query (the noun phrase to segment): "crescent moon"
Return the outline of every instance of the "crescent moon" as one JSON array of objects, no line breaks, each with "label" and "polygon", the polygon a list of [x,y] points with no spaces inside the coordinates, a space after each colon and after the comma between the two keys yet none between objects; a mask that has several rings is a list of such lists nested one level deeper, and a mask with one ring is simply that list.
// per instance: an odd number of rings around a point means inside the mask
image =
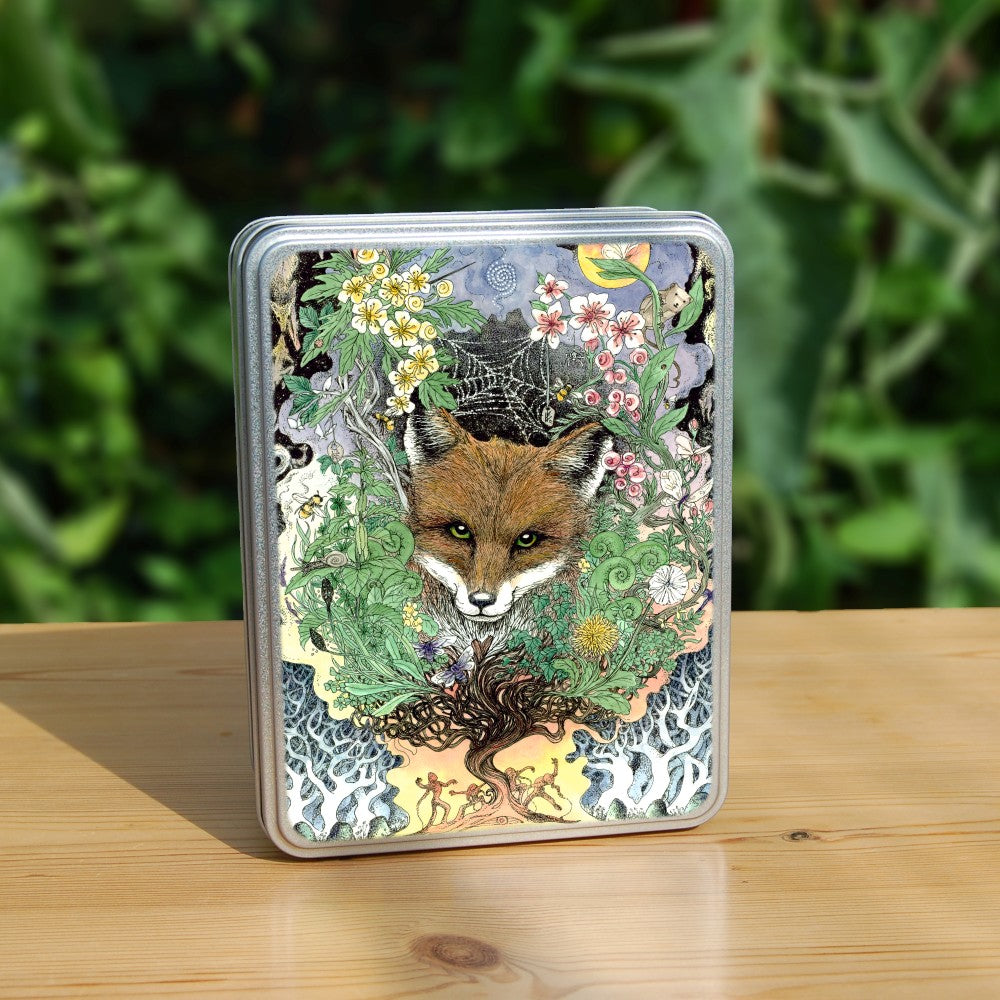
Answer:
[{"label": "crescent moon", "polygon": [[[607,288],[622,288],[634,283],[635,278],[611,279],[600,277],[597,266],[591,258],[599,258],[604,256],[603,251],[605,243],[579,245],[577,249],[578,262],[582,272],[587,279],[597,286]],[[638,245],[635,251],[628,257],[629,261],[644,272],[649,263],[651,250],[650,244],[644,243]]]}]

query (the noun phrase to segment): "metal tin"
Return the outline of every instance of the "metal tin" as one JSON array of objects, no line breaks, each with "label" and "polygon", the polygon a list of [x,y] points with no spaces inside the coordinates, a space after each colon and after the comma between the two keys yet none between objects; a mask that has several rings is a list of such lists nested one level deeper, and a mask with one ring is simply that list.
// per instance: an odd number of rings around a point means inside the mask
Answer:
[{"label": "metal tin", "polygon": [[261,824],[280,849],[303,858],[678,829],[702,823],[721,807],[726,786],[729,641],[732,253],[718,225],[701,215],[623,208],[569,211],[277,218],[252,222],[234,241],[230,260],[236,365],[240,502],[253,753]]}]

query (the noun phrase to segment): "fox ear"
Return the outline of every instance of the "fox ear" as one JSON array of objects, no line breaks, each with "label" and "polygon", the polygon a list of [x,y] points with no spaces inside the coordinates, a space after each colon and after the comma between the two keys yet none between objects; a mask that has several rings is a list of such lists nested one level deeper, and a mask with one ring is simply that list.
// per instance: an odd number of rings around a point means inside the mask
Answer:
[{"label": "fox ear", "polygon": [[441,407],[413,412],[408,419],[404,437],[404,446],[411,469],[440,457],[467,438],[467,433],[449,412]]},{"label": "fox ear", "polygon": [[575,489],[582,499],[589,499],[596,494],[606,471],[602,463],[603,456],[611,448],[612,438],[602,426],[596,423],[590,423],[574,430],[546,447],[550,454],[546,463]]}]

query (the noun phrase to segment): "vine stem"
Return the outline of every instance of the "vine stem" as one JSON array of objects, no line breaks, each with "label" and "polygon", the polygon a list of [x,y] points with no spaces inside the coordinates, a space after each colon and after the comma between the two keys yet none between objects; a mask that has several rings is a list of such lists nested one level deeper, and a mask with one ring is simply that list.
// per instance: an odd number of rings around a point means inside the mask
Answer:
[{"label": "vine stem", "polygon": [[338,384],[346,394],[343,405],[346,425],[349,431],[369,444],[378,456],[385,472],[391,481],[396,491],[403,510],[409,510],[408,499],[402,484],[396,464],[384,443],[370,426],[351,398],[346,376],[338,376]]}]

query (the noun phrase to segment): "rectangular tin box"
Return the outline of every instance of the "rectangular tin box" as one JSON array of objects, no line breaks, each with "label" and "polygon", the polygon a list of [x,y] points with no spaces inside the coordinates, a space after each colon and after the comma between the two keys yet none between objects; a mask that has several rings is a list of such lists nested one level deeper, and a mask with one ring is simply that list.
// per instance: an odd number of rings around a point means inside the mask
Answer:
[{"label": "rectangular tin box", "polygon": [[253,753],[261,824],[280,849],[304,858],[676,829],[700,824],[720,808],[726,789],[730,566],[732,253],[723,232],[703,215],[623,208],[568,211],[276,218],[251,223],[234,241],[230,263],[236,361],[240,502]]}]

